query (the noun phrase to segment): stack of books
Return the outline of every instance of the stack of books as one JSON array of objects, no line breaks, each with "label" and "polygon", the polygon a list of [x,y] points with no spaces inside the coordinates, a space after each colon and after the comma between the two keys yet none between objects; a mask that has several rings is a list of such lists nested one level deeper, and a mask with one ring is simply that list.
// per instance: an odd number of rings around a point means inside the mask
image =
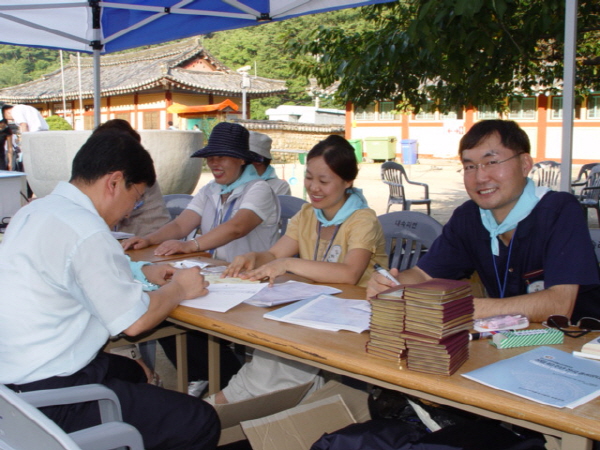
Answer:
[{"label": "stack of books", "polygon": [[381,293],[375,298],[370,300],[371,304],[370,331],[370,338],[366,345],[366,351],[370,354],[386,359],[397,361],[405,356],[406,350],[405,341],[401,334],[404,330],[404,326],[405,306],[402,297],[402,290],[395,289],[387,294]]},{"label": "stack of books", "polygon": [[405,311],[404,331],[401,335],[406,339],[407,355],[407,365],[409,369],[422,372],[449,375],[455,372],[468,358],[469,332],[473,325],[473,316],[474,308],[470,284],[466,281],[439,279],[433,279],[423,283],[405,286],[404,291]]}]

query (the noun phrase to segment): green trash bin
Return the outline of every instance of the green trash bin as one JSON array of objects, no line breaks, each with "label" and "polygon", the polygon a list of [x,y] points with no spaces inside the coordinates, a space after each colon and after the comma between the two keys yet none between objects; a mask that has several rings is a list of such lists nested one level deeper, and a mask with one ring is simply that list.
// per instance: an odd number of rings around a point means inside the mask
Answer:
[{"label": "green trash bin", "polygon": [[306,163],[306,159],[307,153],[305,152],[301,153],[298,153],[298,157],[300,164],[304,165]]},{"label": "green trash bin", "polygon": [[388,137],[368,137],[364,139],[366,156],[372,160],[392,160],[396,158],[396,138],[392,136]]},{"label": "green trash bin", "polygon": [[363,143],[362,139],[350,139],[348,142],[351,144],[354,149],[355,154],[356,158],[359,163],[363,161]]}]

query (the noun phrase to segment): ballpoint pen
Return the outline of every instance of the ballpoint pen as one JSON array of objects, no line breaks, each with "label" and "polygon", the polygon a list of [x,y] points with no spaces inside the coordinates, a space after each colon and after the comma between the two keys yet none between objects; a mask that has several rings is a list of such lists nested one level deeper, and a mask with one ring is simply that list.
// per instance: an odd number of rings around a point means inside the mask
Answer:
[{"label": "ballpoint pen", "polygon": [[392,281],[397,285],[400,285],[399,281],[395,278],[386,270],[381,266],[378,264],[374,264],[374,270],[383,276]]}]

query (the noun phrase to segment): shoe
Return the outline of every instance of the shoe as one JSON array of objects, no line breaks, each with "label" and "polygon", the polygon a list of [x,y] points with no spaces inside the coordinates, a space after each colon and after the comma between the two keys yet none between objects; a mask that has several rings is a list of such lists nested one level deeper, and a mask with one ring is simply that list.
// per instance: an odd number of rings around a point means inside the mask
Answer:
[{"label": "shoe", "polygon": [[207,388],[208,384],[208,380],[200,380],[196,381],[193,381],[188,384],[188,394],[195,397],[200,397],[203,391]]}]

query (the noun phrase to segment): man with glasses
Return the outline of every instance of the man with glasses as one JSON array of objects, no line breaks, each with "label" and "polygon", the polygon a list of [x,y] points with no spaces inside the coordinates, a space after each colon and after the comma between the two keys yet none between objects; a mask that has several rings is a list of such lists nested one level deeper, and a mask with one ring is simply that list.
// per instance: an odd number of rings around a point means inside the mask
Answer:
[{"label": "man with glasses", "polygon": [[[145,293],[141,282],[135,280],[128,260],[119,243],[111,236],[110,229],[140,202],[147,187],[155,184],[156,176],[151,156],[130,134],[115,129],[93,134],[77,153],[73,161],[70,182],[60,182],[52,193],[27,205],[17,212],[8,227],[0,249],[0,382],[17,392],[23,392],[99,383],[114,391],[119,399],[124,422],[132,425],[141,433],[146,449],[211,449],[216,447],[220,430],[219,420],[213,408],[199,399],[149,384],[141,367],[130,359],[102,352],[102,348],[110,336],[120,335],[135,336],[156,326],[183,300],[205,295],[207,284],[197,269],[174,270],[170,265],[149,265],[140,268],[144,275],[139,281],[148,281],[160,285],[159,289]],[[87,403],[48,407],[40,409],[68,433],[101,423],[97,403]]]},{"label": "man with glasses", "polygon": [[[471,199],[456,209],[440,236],[415,267],[399,274],[394,268],[391,272],[401,283],[418,283],[433,278],[461,279],[470,276],[477,271],[488,296],[474,299],[475,319],[502,314],[524,314],[533,322],[544,322],[551,314],[563,315],[575,321],[584,316],[600,317],[600,280],[598,266],[585,218],[576,198],[569,193],[548,191],[546,187],[538,187],[527,177],[533,165],[528,136],[514,121],[488,120],[476,123],[460,141],[459,153],[463,166],[465,188]],[[393,285],[393,282],[375,273],[368,284],[367,295],[371,297]]]}]

